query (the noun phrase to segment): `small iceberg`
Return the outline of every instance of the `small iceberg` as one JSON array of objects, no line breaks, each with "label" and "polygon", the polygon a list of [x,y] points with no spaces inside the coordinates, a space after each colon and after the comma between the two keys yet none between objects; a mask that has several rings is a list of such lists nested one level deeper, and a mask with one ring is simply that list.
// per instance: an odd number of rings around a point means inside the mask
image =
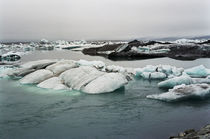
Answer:
[{"label": "small iceberg", "polygon": [[160,100],[165,101],[176,101],[191,98],[195,97],[202,98],[210,94],[210,85],[208,84],[195,84],[187,85],[184,84],[176,86],[172,89],[169,89],[169,91],[165,93],[160,94],[148,95],[147,98]]},{"label": "small iceberg", "polygon": [[188,69],[185,70],[185,74],[186,72],[189,76],[193,77],[198,78],[208,77],[206,76],[210,75],[210,69],[208,69],[202,65],[201,65],[199,66],[198,66]]},{"label": "small iceberg", "polygon": [[193,83],[193,79],[189,76],[187,74],[183,73],[183,75],[176,77],[168,79],[159,83],[158,82],[158,87],[163,88],[173,88],[175,86],[179,85],[184,84],[188,85]]}]

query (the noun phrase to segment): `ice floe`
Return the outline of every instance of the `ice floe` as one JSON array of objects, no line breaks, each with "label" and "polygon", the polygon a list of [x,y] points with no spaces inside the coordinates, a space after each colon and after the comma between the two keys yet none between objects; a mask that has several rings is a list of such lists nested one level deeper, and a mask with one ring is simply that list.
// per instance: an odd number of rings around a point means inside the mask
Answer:
[{"label": "ice floe", "polygon": [[205,96],[210,94],[210,85],[208,84],[195,84],[187,85],[184,84],[176,86],[172,89],[169,89],[169,91],[165,93],[159,94],[148,95],[147,98],[160,100],[167,101],[176,101],[181,99],[181,100],[193,97],[205,97]]},{"label": "ice floe", "polygon": [[158,84],[159,87],[162,88],[173,88],[175,86],[183,84],[189,85],[187,84],[192,84],[193,82],[192,78],[188,75],[184,73],[180,76],[168,79],[159,83]]},{"label": "ice floe", "polygon": [[208,69],[202,65],[201,65],[199,66],[198,66],[191,68],[185,70],[185,71],[189,76],[197,78],[208,77],[206,76],[210,75],[210,69]]}]

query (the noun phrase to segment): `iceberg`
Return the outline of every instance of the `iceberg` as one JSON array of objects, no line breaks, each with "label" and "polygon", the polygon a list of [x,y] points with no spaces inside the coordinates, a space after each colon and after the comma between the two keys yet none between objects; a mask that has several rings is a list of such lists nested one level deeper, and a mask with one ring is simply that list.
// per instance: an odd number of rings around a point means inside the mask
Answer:
[{"label": "iceberg", "polygon": [[60,90],[62,90],[71,89],[69,88],[63,84],[60,78],[58,77],[53,77],[51,78],[50,78],[38,84],[37,87],[49,89]]},{"label": "iceberg", "polygon": [[151,72],[153,73],[149,72],[144,72],[140,75],[145,79],[165,79],[167,77],[165,73],[159,72]]},{"label": "iceberg", "polygon": [[147,65],[146,67],[142,68],[138,68],[134,69],[136,77],[137,76],[142,77],[146,79],[163,79],[169,77],[180,76],[184,70],[183,68],[177,68],[173,66],[167,65],[159,65],[155,66],[151,65]]},{"label": "iceberg", "polygon": [[208,77],[206,76],[210,75],[210,69],[205,68],[203,65],[199,65],[201,66],[198,66],[188,69],[185,70],[185,74],[186,72],[189,76],[197,78]]},{"label": "iceberg", "polygon": [[43,69],[39,69],[41,70],[38,70],[23,77],[20,81],[21,84],[37,84],[47,79],[48,79],[53,76],[53,72],[52,72],[49,70]]},{"label": "iceberg", "polygon": [[173,88],[175,86],[179,85],[184,84],[188,85],[193,83],[193,79],[189,76],[186,74],[184,73],[180,76],[168,79],[159,83],[158,86],[158,87],[163,88]]},{"label": "iceberg", "polygon": [[184,84],[176,86],[172,89],[169,89],[169,91],[165,93],[160,94],[148,95],[147,98],[160,100],[165,101],[174,101],[181,100],[194,97],[201,97],[201,98],[206,96],[210,94],[210,85],[208,84],[195,84],[187,85]]},{"label": "iceberg", "polygon": [[58,75],[63,72],[69,69],[78,67],[74,61],[70,60],[63,60],[61,61],[60,61],[47,67],[46,68],[46,69],[51,71],[56,75]]},{"label": "iceberg", "polygon": [[78,68],[74,68],[66,71],[61,74],[60,77],[63,81],[65,85],[66,85],[71,88],[76,90],[80,90],[89,83],[95,79],[105,74],[105,72],[98,71],[96,68],[88,66],[82,66]]},{"label": "iceberg", "polygon": [[92,81],[83,88],[82,91],[89,94],[98,94],[103,93],[112,92],[119,88],[123,86],[128,82],[126,78],[123,74],[119,73],[107,73],[99,77]]},{"label": "iceberg", "polygon": [[1,56],[0,61],[16,61],[20,60],[22,55],[24,54],[20,52],[15,52],[9,51],[11,52],[8,52],[4,54]]}]

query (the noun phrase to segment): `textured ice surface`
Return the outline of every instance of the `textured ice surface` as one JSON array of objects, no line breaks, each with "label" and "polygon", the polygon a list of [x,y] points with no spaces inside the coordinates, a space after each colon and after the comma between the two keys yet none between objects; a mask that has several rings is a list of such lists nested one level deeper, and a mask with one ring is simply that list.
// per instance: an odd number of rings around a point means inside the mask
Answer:
[{"label": "textured ice surface", "polygon": [[81,90],[82,86],[83,87],[95,79],[105,74],[106,73],[97,70],[96,68],[88,66],[82,66],[78,68],[75,68],[68,70],[64,72],[60,75],[61,79],[64,81],[64,85],[65,84],[69,87],[76,90]]},{"label": "textured ice surface", "polygon": [[186,73],[192,77],[199,77],[197,78],[201,77],[205,77],[209,75],[210,75],[210,69],[205,68],[203,65],[199,65],[201,66],[198,66],[188,69],[185,70]]},{"label": "textured ice surface", "polygon": [[33,61],[26,63],[20,66],[23,68],[29,68],[38,69],[42,69],[48,66],[57,62],[57,60],[39,60],[37,61]]},{"label": "textured ice surface", "polygon": [[79,66],[93,66],[97,68],[101,68],[105,67],[105,63],[101,61],[88,61],[84,60],[80,60],[76,62]]},{"label": "textured ice surface", "polygon": [[184,73],[182,73],[184,74],[178,77],[173,77],[175,78],[168,79],[159,83],[158,86],[162,88],[173,88],[175,86],[183,84],[187,84],[186,85],[194,83],[193,82],[193,81],[191,77]]},{"label": "textured ice surface", "polygon": [[51,78],[50,78],[38,84],[37,86],[41,88],[52,89],[58,90],[69,89],[68,87],[64,85],[59,77],[53,77]]},{"label": "textured ice surface", "polygon": [[75,62],[71,60],[62,60],[58,62],[47,67],[46,69],[50,70],[51,71],[56,75],[57,75],[67,70],[72,68],[76,68],[77,66]]},{"label": "textured ice surface", "polygon": [[53,72],[50,71],[45,69],[40,69],[42,70],[38,70],[23,77],[20,81],[20,83],[25,84],[36,84],[41,82],[47,79],[48,79],[53,76]]},{"label": "textured ice surface", "polygon": [[120,73],[107,73],[103,75],[94,80],[84,87],[82,90],[83,91],[89,94],[97,94],[101,93],[112,92],[117,89],[123,86],[128,82],[124,75]]},{"label": "textured ice surface", "polygon": [[210,94],[210,85],[208,84],[195,84],[187,85],[183,84],[181,85],[176,86],[172,89],[169,89],[169,91],[165,93],[160,94],[148,95],[147,98],[156,99],[166,101],[173,101],[183,99],[194,97],[205,97],[205,96]]}]

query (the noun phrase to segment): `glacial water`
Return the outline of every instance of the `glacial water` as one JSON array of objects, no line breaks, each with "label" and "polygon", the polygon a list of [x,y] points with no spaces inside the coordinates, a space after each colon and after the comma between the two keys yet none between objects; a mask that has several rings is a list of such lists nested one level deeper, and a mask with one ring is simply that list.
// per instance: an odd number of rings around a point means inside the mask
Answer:
[{"label": "glacial water", "polygon": [[[68,138],[73,139],[117,139],[115,138],[125,139],[129,138],[134,139],[162,139],[167,138],[172,135],[176,135],[181,131],[191,128],[197,129],[209,123],[210,123],[210,98],[189,100],[178,102],[169,103],[155,100],[147,99],[146,95],[165,92],[167,90],[162,90],[157,87],[158,81],[151,81],[139,79],[129,82],[129,84],[122,88],[112,93],[96,95],[89,95],[76,91],[57,91],[45,89],[41,89],[30,85],[20,85],[18,81],[7,79],[0,79],[0,139],[44,139],[48,138],[53,139],[64,139]],[[81,59],[92,60],[101,60],[109,64],[113,64],[128,67],[142,67],[149,64],[155,65],[160,64],[168,64],[186,68],[196,66],[202,64],[209,68],[210,68],[210,59],[200,59],[193,61],[182,61],[165,58],[154,59],[138,61],[119,61],[117,62],[108,60],[102,57],[95,57],[87,56],[77,52],[65,51],[52,51],[48,52],[35,52],[23,57],[22,62],[46,58],[71,59],[77,60]]]}]

